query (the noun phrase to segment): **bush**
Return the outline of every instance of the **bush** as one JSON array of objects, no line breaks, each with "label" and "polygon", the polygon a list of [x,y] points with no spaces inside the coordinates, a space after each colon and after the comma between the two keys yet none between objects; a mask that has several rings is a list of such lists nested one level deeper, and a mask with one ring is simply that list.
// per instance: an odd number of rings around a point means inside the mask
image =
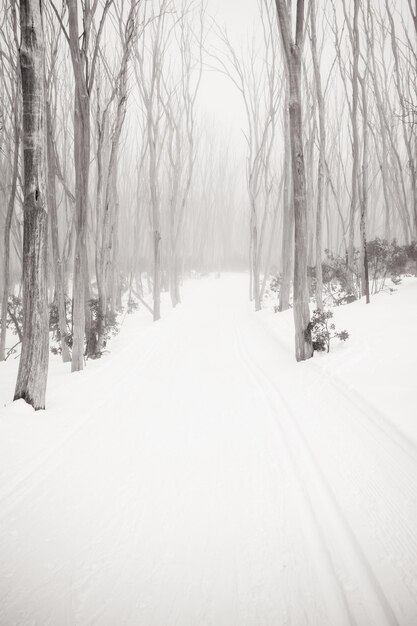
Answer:
[{"label": "bush", "polygon": [[130,297],[129,298],[127,305],[127,313],[130,314],[134,313],[135,312],[139,309],[139,304],[134,298]]},{"label": "bush", "polygon": [[269,290],[277,294],[279,294],[281,282],[281,276],[279,275],[275,275],[271,278],[269,286]]},{"label": "bush", "polygon": [[11,329],[12,333],[18,336],[20,342],[22,341],[23,325],[23,309],[22,298],[19,296],[11,295],[8,300],[7,311],[7,320],[6,325],[7,329]]},{"label": "bush", "polygon": [[407,255],[410,261],[417,262],[417,241],[413,241],[411,244],[404,246]]},{"label": "bush", "polygon": [[91,313],[91,330],[90,345],[87,349],[88,357],[91,358],[96,359],[101,357],[105,349],[99,350],[97,348],[99,335],[102,331],[103,343],[102,342],[103,348],[105,348],[110,337],[118,334],[119,330],[119,324],[117,320],[117,314],[108,310],[104,317],[100,310],[100,303],[98,298],[89,300],[89,306]]},{"label": "bush", "polygon": [[[348,270],[346,258],[332,253],[327,248],[325,251],[325,258],[322,263],[322,270],[323,286],[326,287],[335,305],[348,304],[356,299],[356,293],[349,293],[347,288],[348,276]],[[356,280],[358,280],[358,271],[357,269],[359,257],[359,251],[355,249],[354,258],[354,273],[356,276]]]},{"label": "bush", "polygon": [[369,270],[369,275],[372,292],[376,293],[384,288],[386,280],[389,276],[395,285],[401,283],[401,276],[407,272],[408,267],[413,260],[414,253],[417,253],[415,242],[409,246],[405,245],[403,246],[399,245],[395,239],[390,243],[386,239],[376,238],[367,243],[367,251]]},{"label": "bush", "polygon": [[[61,334],[59,326],[58,306],[55,301],[50,307],[49,314],[49,329],[52,334],[51,337],[50,349],[52,354],[61,354],[62,350],[61,345]],[[71,319],[71,300],[66,297],[65,300],[66,326],[66,332],[64,336],[64,341],[71,350],[72,344]]]},{"label": "bush", "polygon": [[329,310],[325,311],[315,310],[306,331],[306,336],[311,333],[313,348],[314,351],[325,351],[329,352],[330,348],[330,341],[335,338],[337,338],[341,341],[346,341],[349,337],[348,331],[344,330],[337,333],[334,323],[330,323],[330,321],[333,317],[333,312]]}]

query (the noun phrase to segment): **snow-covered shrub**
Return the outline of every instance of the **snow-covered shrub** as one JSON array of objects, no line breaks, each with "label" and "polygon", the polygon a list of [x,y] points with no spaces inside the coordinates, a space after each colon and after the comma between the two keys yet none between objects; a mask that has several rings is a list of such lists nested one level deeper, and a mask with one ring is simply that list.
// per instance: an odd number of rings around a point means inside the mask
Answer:
[{"label": "snow-covered shrub", "polygon": [[335,324],[330,322],[333,317],[333,312],[330,310],[325,311],[315,310],[311,320],[307,328],[306,333],[311,334],[314,351],[325,351],[329,352],[330,348],[330,343],[332,339],[337,338],[341,341],[346,341],[349,337],[349,333],[345,330],[338,332],[336,329]]}]

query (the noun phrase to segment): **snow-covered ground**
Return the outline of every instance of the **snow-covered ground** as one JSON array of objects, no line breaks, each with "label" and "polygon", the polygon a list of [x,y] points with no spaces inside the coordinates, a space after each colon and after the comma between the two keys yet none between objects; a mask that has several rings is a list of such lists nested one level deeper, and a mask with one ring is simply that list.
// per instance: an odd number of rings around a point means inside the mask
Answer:
[{"label": "snow-covered ground", "polygon": [[184,289],[184,304],[154,325],[145,311],[126,317],[121,334],[110,343],[111,354],[74,376],[58,359],[52,359],[46,411],[34,413],[22,401],[11,403],[17,362],[9,360],[0,369],[0,626],[204,626],[417,625],[417,405],[416,394],[417,350],[417,279],[407,279],[394,295],[379,294],[368,307],[362,302],[335,309],[335,324],[352,335],[346,344],[334,344],[330,353],[299,364],[294,362],[292,312],[274,315],[269,308],[256,315],[247,302],[247,276],[227,276],[190,281]]}]

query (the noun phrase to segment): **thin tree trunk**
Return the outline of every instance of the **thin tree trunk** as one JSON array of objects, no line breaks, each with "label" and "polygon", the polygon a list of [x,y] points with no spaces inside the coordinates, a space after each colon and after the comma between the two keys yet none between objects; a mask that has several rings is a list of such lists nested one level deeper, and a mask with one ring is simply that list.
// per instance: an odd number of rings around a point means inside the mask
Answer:
[{"label": "thin tree trunk", "polygon": [[157,163],[155,140],[153,129],[153,122],[150,116],[148,123],[149,144],[150,158],[149,168],[152,214],[153,238],[153,320],[157,322],[160,318],[161,278],[161,257],[160,244],[161,240],[160,225],[160,214],[157,184]]},{"label": "thin tree trunk", "polygon": [[366,86],[365,78],[359,78],[361,86],[362,96],[363,122],[363,152],[362,177],[361,219],[360,224],[362,251],[362,295],[366,295],[366,303],[370,303],[369,282],[369,275],[367,251],[366,220],[368,204],[368,116]]},{"label": "thin tree trunk", "polygon": [[289,131],[288,98],[287,97],[284,113],[284,166],[285,170],[284,175],[283,202],[283,221],[282,244],[282,277],[279,295],[279,311],[282,312],[289,309],[291,278],[293,271],[294,228],[294,220],[293,201],[292,194],[290,190],[291,178],[291,149]]},{"label": "thin tree trunk", "polygon": [[73,308],[72,312],[73,334],[72,359],[72,372],[82,370],[84,366],[84,345],[86,318],[85,286],[86,278],[85,274],[87,213],[88,209],[88,188],[90,157],[90,99],[87,87],[79,45],[77,0],[67,0],[69,12],[69,30],[71,57],[74,73],[75,87],[74,110],[74,158],[76,187],[75,191],[76,205],[75,230],[76,234],[73,281]]},{"label": "thin tree trunk", "polygon": [[45,408],[45,397],[48,367],[49,335],[49,327],[47,295],[47,272],[48,226],[46,173],[45,91],[44,68],[45,57],[41,5],[38,0],[20,0],[21,41],[20,52],[20,62],[22,82],[23,117],[24,189],[23,287],[23,341],[14,399],[23,399],[37,410]]},{"label": "thin tree trunk", "polygon": [[368,28],[366,29],[368,49],[370,53],[372,64],[372,75],[376,105],[378,113],[379,120],[380,136],[382,148],[382,156],[380,164],[385,208],[385,237],[389,242],[391,239],[391,226],[390,205],[388,189],[388,156],[386,130],[385,125],[383,101],[380,90],[374,46],[374,28],[372,11],[370,9],[370,1],[368,0],[367,6],[368,22]]},{"label": "thin tree trunk", "polygon": [[59,241],[58,222],[56,202],[55,171],[55,159],[53,145],[53,137],[52,116],[49,100],[46,104],[47,128],[47,151],[48,173],[48,207],[50,216],[52,248],[54,268],[55,287],[54,300],[56,304],[58,312],[58,323],[61,340],[61,354],[63,362],[67,362],[71,361],[71,356],[69,348],[65,340],[67,332],[66,314],[63,275],[62,260],[59,249]]},{"label": "thin tree trunk", "polygon": [[352,40],[353,56],[352,91],[352,107],[351,112],[352,134],[352,152],[353,160],[352,164],[351,201],[349,221],[349,229],[347,271],[347,288],[351,295],[355,295],[354,278],[354,250],[355,228],[355,217],[358,200],[358,184],[359,162],[359,139],[357,123],[357,119],[359,88],[359,72],[358,68],[359,58],[359,29],[358,25],[359,11],[359,0],[354,0],[354,11]]},{"label": "thin tree trunk", "polygon": [[317,49],[316,20],[316,11],[315,0],[311,0],[310,9],[311,33],[311,45],[317,101],[318,106],[319,126],[319,157],[317,179],[317,199],[315,245],[316,254],[315,261],[316,287],[316,305],[319,310],[323,309],[323,303],[322,250],[322,234],[324,182],[326,150],[325,108],[325,106],[322,90],[320,71]]},{"label": "thin tree trunk", "polygon": [[251,222],[250,226],[251,230],[252,246],[252,258],[253,294],[255,306],[255,311],[259,311],[261,308],[260,301],[259,268],[259,260],[258,237],[257,217],[256,212],[254,199],[252,199]]},{"label": "thin tree trunk", "polygon": [[0,361],[5,360],[6,356],[7,312],[8,314],[8,308],[10,273],[10,234],[14,208],[16,196],[19,162],[20,132],[19,108],[17,100],[20,96],[20,79],[16,87],[16,96],[14,122],[14,145],[13,164],[11,188],[5,222],[4,231],[4,246],[3,269],[3,291],[2,295],[0,349]]}]

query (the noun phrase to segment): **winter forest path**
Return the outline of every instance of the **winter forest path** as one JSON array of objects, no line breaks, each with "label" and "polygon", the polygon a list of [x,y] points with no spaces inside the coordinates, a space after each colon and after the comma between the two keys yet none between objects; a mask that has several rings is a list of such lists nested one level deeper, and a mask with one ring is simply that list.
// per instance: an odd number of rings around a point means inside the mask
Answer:
[{"label": "winter forest path", "polygon": [[[412,625],[417,623],[417,450],[411,441],[368,402],[349,394],[335,375],[325,376],[315,362],[295,364],[292,352],[247,305],[247,278],[229,278],[201,281],[181,306],[165,319],[147,329],[89,373],[78,375],[49,394],[50,410],[44,415],[44,438],[37,433],[30,458],[23,450],[11,466],[2,465],[0,492],[0,625],[74,626],[283,626]],[[9,435],[0,446],[19,449],[20,442]]]}]

